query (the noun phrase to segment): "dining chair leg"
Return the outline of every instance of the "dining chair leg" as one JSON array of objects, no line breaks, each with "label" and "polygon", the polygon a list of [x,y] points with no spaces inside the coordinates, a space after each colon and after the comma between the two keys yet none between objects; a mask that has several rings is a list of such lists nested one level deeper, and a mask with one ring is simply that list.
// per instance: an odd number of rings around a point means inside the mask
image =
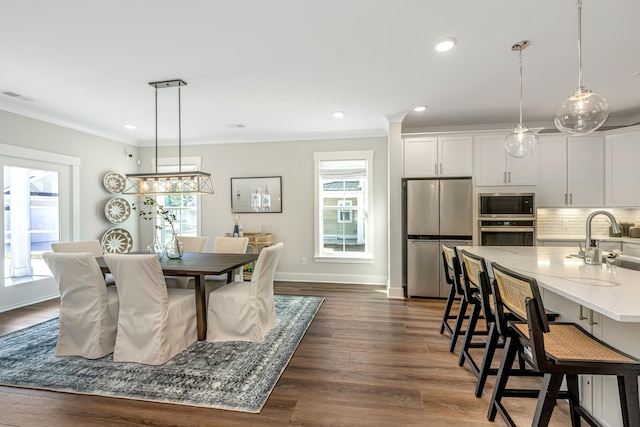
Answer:
[{"label": "dining chair leg", "polygon": [[[501,400],[505,391],[511,369],[517,353],[519,344],[518,339],[514,339],[513,337],[507,337],[500,366],[497,375],[496,382],[490,402],[487,417],[489,421],[494,421],[499,408],[503,417],[510,418],[506,411],[502,411],[502,405]],[[512,420],[510,425],[516,425]]]},{"label": "dining chair leg", "polygon": [[480,316],[481,306],[477,303],[472,304],[472,309],[468,324],[467,326],[462,348],[460,354],[458,364],[461,368],[464,364],[465,358],[467,353],[471,347],[471,343],[474,335],[477,322]]},{"label": "dining chair leg", "polygon": [[442,322],[440,329],[440,334],[443,334],[446,326],[449,332],[453,332],[452,331],[448,324],[449,320],[456,317],[450,314],[453,305],[454,299],[455,301],[456,290],[454,285],[450,285],[450,288],[445,307]]},{"label": "dining chair leg", "polygon": [[638,377],[634,374],[625,374],[625,375],[617,377],[618,383],[619,393],[621,404],[623,423],[624,427],[631,426],[636,426],[640,425],[640,411],[638,387]]},{"label": "dining chair leg", "polygon": [[458,314],[456,318],[456,321],[453,333],[451,339],[450,347],[449,351],[452,352],[454,351],[458,338],[461,333],[463,323],[466,317],[466,313],[468,305],[468,303],[465,298],[462,298],[459,308]]},{"label": "dining chair leg", "polygon": [[562,373],[545,373],[543,379],[537,404],[532,423],[533,426],[544,427],[548,426],[552,414],[557,402],[558,395],[564,376]]},{"label": "dining chair leg", "polygon": [[495,321],[490,324],[489,332],[485,349],[479,372],[479,377],[476,385],[475,396],[477,397],[481,397],[488,376],[491,372],[491,366],[500,335],[499,335]]}]

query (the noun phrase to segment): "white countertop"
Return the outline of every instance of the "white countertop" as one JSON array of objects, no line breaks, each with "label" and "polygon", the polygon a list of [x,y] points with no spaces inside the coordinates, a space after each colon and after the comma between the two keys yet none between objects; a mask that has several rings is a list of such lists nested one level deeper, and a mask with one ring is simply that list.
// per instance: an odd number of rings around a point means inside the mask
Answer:
[{"label": "white countertop", "polygon": [[520,273],[535,278],[538,282],[539,286],[620,322],[640,322],[640,271],[602,265],[587,265],[579,258],[568,256],[577,252],[576,247],[506,246],[496,247],[486,246],[461,247],[477,255],[484,257],[488,264],[494,262]]},{"label": "white countertop", "polygon": [[[542,241],[556,241],[579,242],[584,243],[586,236],[568,235],[548,235],[537,235],[535,239]],[[640,238],[622,237],[616,237],[601,235],[596,235],[591,237],[593,240],[610,242],[614,242],[633,243],[640,244]]]}]

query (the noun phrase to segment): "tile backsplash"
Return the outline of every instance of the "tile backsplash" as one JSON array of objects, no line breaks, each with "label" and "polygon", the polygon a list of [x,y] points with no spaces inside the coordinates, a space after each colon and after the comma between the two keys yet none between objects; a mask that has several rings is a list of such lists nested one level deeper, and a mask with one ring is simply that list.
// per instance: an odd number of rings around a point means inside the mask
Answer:
[{"label": "tile backsplash", "polygon": [[[536,231],[538,236],[554,236],[585,237],[586,219],[589,214],[597,210],[605,210],[611,213],[620,222],[630,222],[640,227],[640,209],[623,209],[619,208],[595,209],[559,208],[555,209],[549,208],[537,208],[537,229]],[[592,236],[609,236],[609,221],[607,217],[603,215],[598,215],[593,218],[592,225]]]}]

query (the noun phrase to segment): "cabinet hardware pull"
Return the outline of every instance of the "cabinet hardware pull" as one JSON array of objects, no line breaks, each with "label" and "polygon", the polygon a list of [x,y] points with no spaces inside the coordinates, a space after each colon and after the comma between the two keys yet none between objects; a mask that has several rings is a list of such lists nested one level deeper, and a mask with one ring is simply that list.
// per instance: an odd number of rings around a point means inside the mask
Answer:
[{"label": "cabinet hardware pull", "polygon": [[443,166],[441,162],[440,164],[440,173],[442,176],[443,172]]},{"label": "cabinet hardware pull", "polygon": [[510,184],[511,180],[510,171],[509,173],[508,171],[508,181]]},{"label": "cabinet hardware pull", "polygon": [[569,204],[573,204],[572,195],[572,193],[570,193],[569,196]]},{"label": "cabinet hardware pull", "polygon": [[589,317],[589,321],[588,322],[590,326],[597,324],[597,322],[594,322],[593,319],[593,310],[590,309]]},{"label": "cabinet hardware pull", "polygon": [[568,203],[568,195],[566,192],[564,195],[564,204],[567,205]]},{"label": "cabinet hardware pull", "polygon": [[437,163],[434,163],[434,174],[437,175],[438,173],[437,167]]},{"label": "cabinet hardware pull", "polygon": [[585,320],[586,318],[583,314],[583,307],[584,306],[580,305],[579,312],[579,320]]}]

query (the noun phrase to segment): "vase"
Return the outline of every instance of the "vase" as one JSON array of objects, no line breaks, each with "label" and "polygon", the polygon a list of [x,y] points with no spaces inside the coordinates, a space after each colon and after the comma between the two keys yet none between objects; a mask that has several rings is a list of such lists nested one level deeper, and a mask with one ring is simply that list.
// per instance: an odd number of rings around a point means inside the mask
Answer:
[{"label": "vase", "polygon": [[165,245],[165,250],[166,254],[169,259],[178,259],[182,257],[184,251],[183,242],[179,241],[175,233],[173,233],[171,238]]},{"label": "vase", "polygon": [[157,236],[154,236],[153,242],[149,245],[147,247],[147,252],[151,254],[156,254],[156,255],[160,261],[164,256],[165,254],[165,250],[164,248],[160,243]]}]

